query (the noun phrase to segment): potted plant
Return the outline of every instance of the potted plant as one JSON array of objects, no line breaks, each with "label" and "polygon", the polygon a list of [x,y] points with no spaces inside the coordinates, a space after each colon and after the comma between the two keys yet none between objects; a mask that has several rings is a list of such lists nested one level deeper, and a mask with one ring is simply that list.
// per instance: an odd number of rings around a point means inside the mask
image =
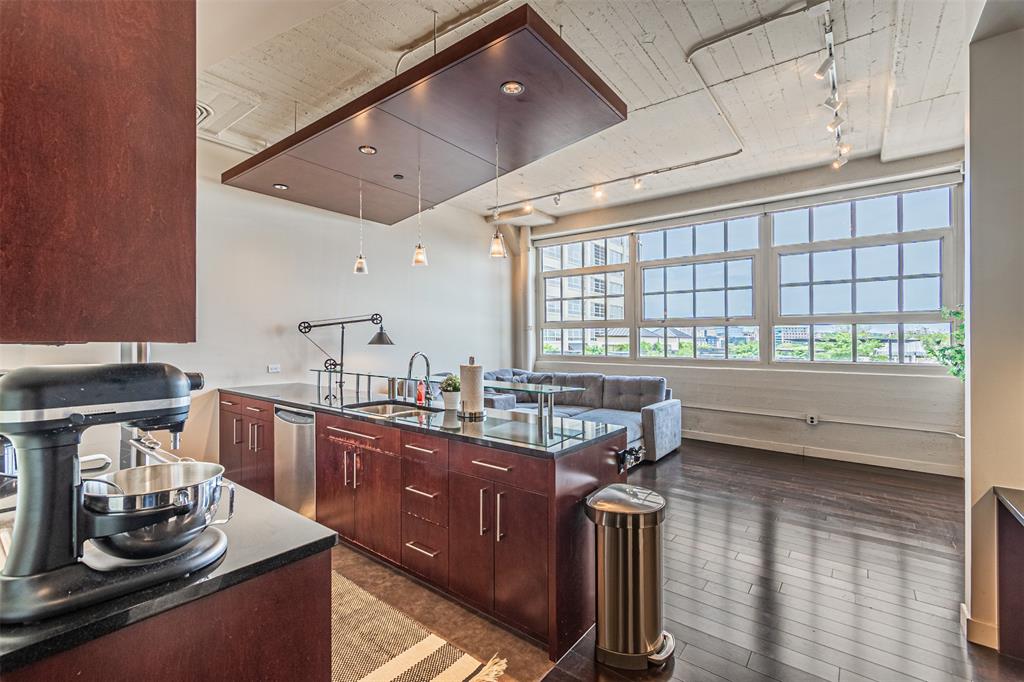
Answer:
[{"label": "potted plant", "polygon": [[461,382],[459,376],[450,373],[440,384],[440,388],[444,404],[445,410],[457,410],[461,397]]}]

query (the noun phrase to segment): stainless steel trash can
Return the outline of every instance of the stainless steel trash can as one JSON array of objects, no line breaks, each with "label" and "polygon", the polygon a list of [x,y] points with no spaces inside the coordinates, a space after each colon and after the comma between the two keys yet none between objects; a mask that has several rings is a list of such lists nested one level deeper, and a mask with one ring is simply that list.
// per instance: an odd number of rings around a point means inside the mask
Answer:
[{"label": "stainless steel trash can", "polygon": [[662,602],[662,526],[665,516],[666,499],[654,491],[628,484],[611,484],[596,491],[586,498],[586,514],[596,524],[597,608],[597,628],[596,657],[599,662],[624,669],[641,670],[652,664],[660,664],[670,657],[674,648],[674,637],[663,629]]}]

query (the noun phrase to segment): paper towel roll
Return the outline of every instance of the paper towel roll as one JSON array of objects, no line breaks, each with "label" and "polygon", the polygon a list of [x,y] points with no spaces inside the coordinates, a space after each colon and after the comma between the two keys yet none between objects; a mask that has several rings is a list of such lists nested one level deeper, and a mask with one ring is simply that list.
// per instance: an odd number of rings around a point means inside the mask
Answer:
[{"label": "paper towel roll", "polygon": [[484,412],[483,381],[483,366],[474,363],[475,358],[471,357],[469,364],[460,365],[461,394],[462,402],[461,413],[472,415]]}]

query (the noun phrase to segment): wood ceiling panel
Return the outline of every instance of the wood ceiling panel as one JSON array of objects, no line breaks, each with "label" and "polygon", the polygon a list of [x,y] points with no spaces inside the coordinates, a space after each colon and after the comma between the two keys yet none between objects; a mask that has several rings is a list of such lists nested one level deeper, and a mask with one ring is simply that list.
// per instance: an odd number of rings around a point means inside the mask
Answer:
[{"label": "wood ceiling panel", "polygon": [[[439,202],[473,189],[493,178],[495,132],[500,132],[502,170],[514,170],[626,119],[626,105],[530,7],[526,4],[221,174],[223,183],[350,215],[356,215],[358,178],[364,179],[364,217],[389,225],[416,214],[415,168],[422,153],[425,202]],[[502,95],[499,86],[509,79],[525,83],[526,91],[518,97]],[[371,157],[357,152],[360,144],[370,144],[381,152]],[[290,185],[286,193],[272,189],[274,182]],[[393,173],[405,174],[405,180],[394,181]]]}]

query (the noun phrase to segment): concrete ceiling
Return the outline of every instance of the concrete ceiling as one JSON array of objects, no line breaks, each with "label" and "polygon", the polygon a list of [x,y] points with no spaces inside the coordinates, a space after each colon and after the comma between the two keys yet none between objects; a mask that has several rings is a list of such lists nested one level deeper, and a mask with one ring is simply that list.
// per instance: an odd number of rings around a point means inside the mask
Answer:
[{"label": "concrete ceiling", "polygon": [[[828,164],[832,156],[831,135],[824,129],[831,113],[819,105],[828,94],[826,85],[812,76],[825,56],[822,21],[802,12],[750,30],[703,51],[687,64],[683,55],[701,41],[794,6],[792,0],[607,0],[539,0],[530,3],[627,102],[630,120],[501,178],[502,203],[685,163],[697,163],[691,167],[646,178],[639,191],[629,181],[608,186],[600,203],[587,191],[539,202],[537,207],[555,216],[692,190]],[[215,110],[208,122],[215,127],[200,134],[254,150],[275,141],[392,77],[401,54],[420,45],[403,61],[403,69],[428,55],[435,10],[440,28],[466,21],[458,30],[439,39],[442,48],[520,4],[522,0],[436,0],[245,2],[200,0],[200,54],[224,56],[200,70],[198,96]],[[834,22],[840,93],[846,99],[844,139],[853,145],[853,157],[874,156],[890,161],[963,146],[966,78],[965,5],[959,0],[832,0],[831,13]],[[491,182],[449,202],[482,214],[494,201],[494,188]],[[214,7],[219,29],[203,32],[203,4]],[[247,18],[237,24],[238,37],[230,30],[232,10]],[[739,150],[743,152],[722,160],[699,162]],[[225,42],[238,47],[225,53]]]}]

